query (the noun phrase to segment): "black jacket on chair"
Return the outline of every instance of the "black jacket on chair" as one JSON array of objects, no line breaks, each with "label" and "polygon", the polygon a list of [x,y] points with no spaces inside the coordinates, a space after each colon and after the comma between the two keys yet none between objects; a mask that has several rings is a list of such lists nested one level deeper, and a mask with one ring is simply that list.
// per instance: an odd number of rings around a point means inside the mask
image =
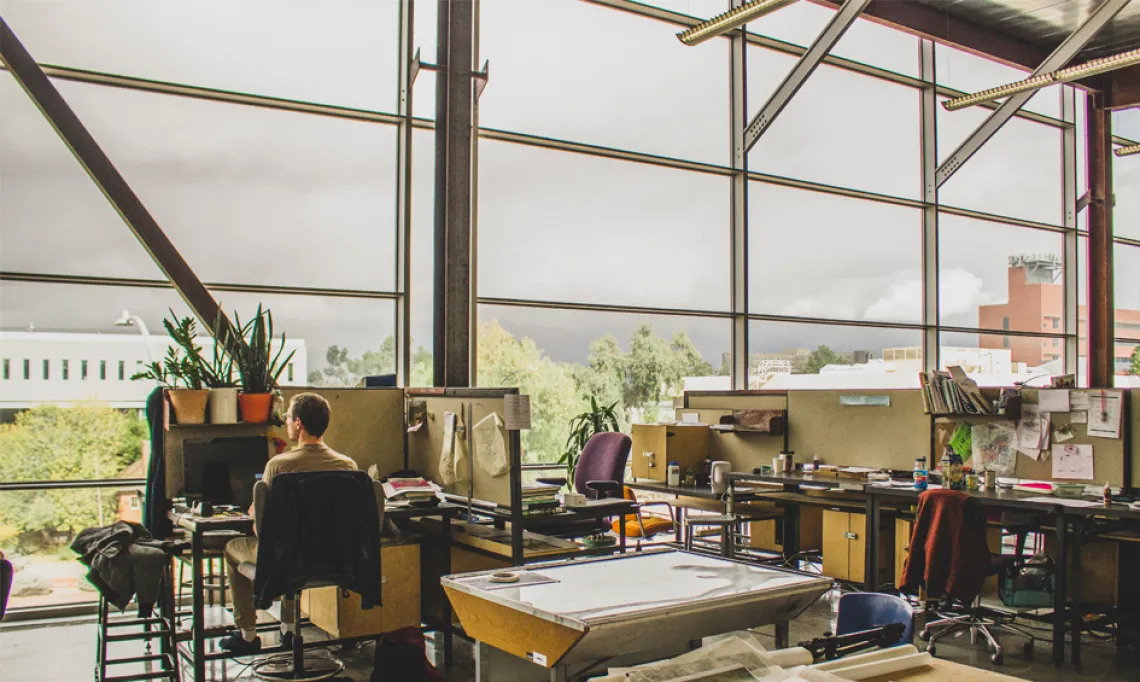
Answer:
[{"label": "black jacket on chair", "polygon": [[262,609],[268,608],[274,598],[297,592],[310,582],[326,582],[360,594],[363,608],[370,608],[381,603],[381,574],[378,511],[372,482],[368,474],[358,471],[323,471],[279,474],[273,477],[263,518],[259,519],[260,530],[254,586],[255,605]]}]

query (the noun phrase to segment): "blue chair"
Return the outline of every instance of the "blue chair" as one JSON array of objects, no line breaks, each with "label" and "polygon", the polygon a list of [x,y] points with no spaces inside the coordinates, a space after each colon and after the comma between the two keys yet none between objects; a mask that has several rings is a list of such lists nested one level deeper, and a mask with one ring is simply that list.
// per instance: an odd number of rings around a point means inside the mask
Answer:
[{"label": "blue chair", "polygon": [[876,593],[849,593],[841,596],[838,609],[837,635],[853,633],[893,623],[902,623],[906,626],[903,635],[892,647],[911,643],[913,638],[914,616],[913,610],[909,603],[900,597]]}]

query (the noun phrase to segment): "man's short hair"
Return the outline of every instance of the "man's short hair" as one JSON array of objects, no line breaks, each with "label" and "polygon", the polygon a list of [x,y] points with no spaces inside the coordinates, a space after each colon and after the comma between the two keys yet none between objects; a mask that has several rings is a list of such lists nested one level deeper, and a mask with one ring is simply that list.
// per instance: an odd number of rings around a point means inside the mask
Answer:
[{"label": "man's short hair", "polygon": [[306,432],[310,435],[318,438],[323,436],[329,425],[331,414],[331,409],[327,399],[315,393],[302,393],[297,395],[292,399],[291,406],[292,416],[300,420]]}]

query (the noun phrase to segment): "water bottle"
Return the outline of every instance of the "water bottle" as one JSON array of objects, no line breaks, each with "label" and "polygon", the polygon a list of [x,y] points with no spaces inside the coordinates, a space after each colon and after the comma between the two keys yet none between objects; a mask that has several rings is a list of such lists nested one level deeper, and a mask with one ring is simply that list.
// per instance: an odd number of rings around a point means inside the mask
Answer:
[{"label": "water bottle", "polygon": [[915,459],[913,474],[914,488],[919,491],[927,490],[928,482],[925,457],[921,457]]},{"label": "water bottle", "polygon": [[667,486],[680,486],[680,469],[678,460],[668,463],[667,470]]}]

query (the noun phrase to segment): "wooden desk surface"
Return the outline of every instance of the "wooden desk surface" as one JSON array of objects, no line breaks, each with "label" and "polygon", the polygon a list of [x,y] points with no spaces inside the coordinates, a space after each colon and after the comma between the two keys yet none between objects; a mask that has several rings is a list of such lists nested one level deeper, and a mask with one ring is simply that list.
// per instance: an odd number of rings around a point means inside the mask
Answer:
[{"label": "wooden desk surface", "polygon": [[1015,682],[1023,679],[940,659],[934,659],[933,666],[920,668],[909,671],[871,678],[864,682]]}]

